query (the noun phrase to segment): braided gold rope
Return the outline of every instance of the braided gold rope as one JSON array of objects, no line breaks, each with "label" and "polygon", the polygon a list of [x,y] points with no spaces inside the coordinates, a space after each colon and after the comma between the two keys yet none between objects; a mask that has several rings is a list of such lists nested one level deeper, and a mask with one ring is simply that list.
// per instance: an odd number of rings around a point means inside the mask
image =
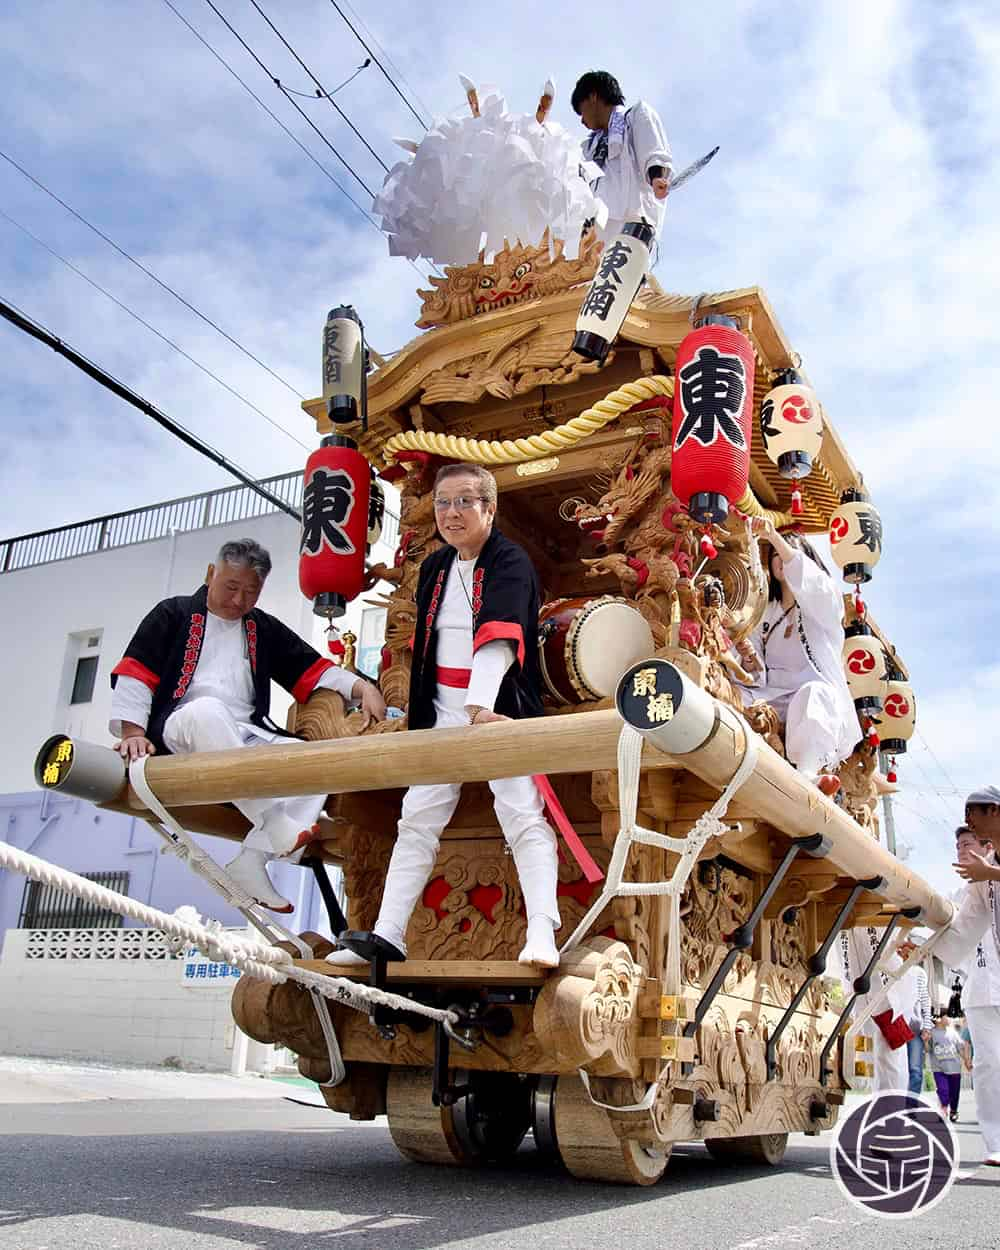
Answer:
[{"label": "braided gold rope", "polygon": [[[393,435],[384,445],[383,454],[386,463],[391,464],[399,451],[420,451],[450,459],[494,467],[540,459],[574,446],[600,430],[639,403],[657,396],[673,397],[675,379],[661,375],[653,375],[624,385],[610,393],[589,409],[552,430],[512,440],[483,440],[435,432],[412,430]],[[751,516],[769,517],[777,527],[791,524],[795,519],[784,512],[768,510],[758,501],[749,486],[734,508]]]},{"label": "braided gold rope", "polygon": [[546,457],[575,445],[595,433],[640,402],[659,396],[673,396],[674,380],[661,374],[628,383],[613,391],[592,407],[552,430],[512,440],[483,440],[426,431],[408,431],[395,435],[387,441],[383,450],[386,461],[391,462],[398,451],[409,450],[422,451],[448,458],[489,466],[519,463]]}]

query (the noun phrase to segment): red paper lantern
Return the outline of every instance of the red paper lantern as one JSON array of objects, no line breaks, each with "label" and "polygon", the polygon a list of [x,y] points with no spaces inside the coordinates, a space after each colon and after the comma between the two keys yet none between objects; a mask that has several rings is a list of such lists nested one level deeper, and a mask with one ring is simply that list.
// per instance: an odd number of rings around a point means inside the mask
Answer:
[{"label": "red paper lantern", "polygon": [[344,615],[347,603],[363,590],[366,547],[369,519],[370,475],[369,465],[351,439],[332,434],[309,458],[304,474],[303,521],[300,548],[299,582],[302,593],[314,601],[314,613],[332,618]]},{"label": "red paper lantern", "polygon": [[731,503],[741,498],[747,487],[749,471],[754,378],[754,358],[751,344],[732,318],[716,315],[706,317],[682,342],[677,353],[673,422],[672,490],[696,522],[721,524],[725,521]]}]

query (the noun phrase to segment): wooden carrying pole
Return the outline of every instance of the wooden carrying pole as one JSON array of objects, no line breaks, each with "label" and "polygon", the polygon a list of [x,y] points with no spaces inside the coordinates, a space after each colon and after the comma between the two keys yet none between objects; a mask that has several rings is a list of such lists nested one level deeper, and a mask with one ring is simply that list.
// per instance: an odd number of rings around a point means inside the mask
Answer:
[{"label": "wooden carrying pole", "polygon": [[[615,769],[622,721],[617,711],[611,710],[490,724],[479,727],[380,734],[373,736],[149,759],[145,778],[161,802],[169,808],[246,798],[368,791],[430,783],[463,782],[534,773],[565,774]],[[822,833],[832,840],[828,863],[838,872],[856,881],[881,876],[887,881],[882,895],[893,905],[923,907],[923,923],[935,926],[948,922],[953,906],[863,831],[858,824],[761,740],[755,770],[739,792],[739,803],[791,838]],[[720,791],[732,777],[743,751],[742,729],[723,718],[707,741],[684,755],[669,755],[646,742],[643,752],[642,769],[683,768]],[[144,805],[130,790],[126,798],[131,809],[144,811]]]}]

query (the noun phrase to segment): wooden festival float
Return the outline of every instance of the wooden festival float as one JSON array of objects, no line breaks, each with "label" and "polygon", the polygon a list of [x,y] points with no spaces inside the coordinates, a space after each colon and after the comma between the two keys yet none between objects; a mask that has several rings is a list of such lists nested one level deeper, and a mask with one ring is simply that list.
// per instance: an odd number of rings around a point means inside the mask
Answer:
[{"label": "wooden festival float", "polygon": [[[406,708],[418,564],[437,545],[431,484],[442,459],[485,459],[498,477],[500,527],[531,554],[544,590],[541,640],[548,714],[542,719],[409,733],[398,719],[363,732],[336,694],[322,690],[293,711],[293,727],[309,742],[147,762],[146,783],[187,829],[241,837],[246,824],[227,799],[330,791],[322,854],[344,871],[351,929],[374,924],[405,786],[461,780],[464,794],[409,929],[407,962],[347,973],[322,961],[331,944],[306,933],[312,971],[370,980],[409,1001],[453,1009],[448,1025],[376,1004],[366,1013],[326,1000],[346,1074],[334,1084],[328,1040],[311,995],[299,986],[243,976],[233,995],[234,1018],[253,1038],[290,1047],[331,1108],[360,1121],[384,1115],[400,1152],[416,1161],[469,1165],[509,1158],[528,1134],[575,1177],[648,1185],[664,1172],[674,1141],[704,1141],[713,1156],[779,1163],[790,1131],[818,1132],[833,1125],[851,1076],[866,1069],[825,976],[826,956],[843,926],[946,923],[951,906],[879,843],[873,732],[903,744],[913,724],[887,731],[884,713],[858,729],[859,749],[843,766],[840,802],[831,801],[784,760],[779,719],[762,703],[745,710],[731,680],[749,660],[748,637],[766,607],[766,580],[744,514],[823,533],[861,479],[829,421],[791,516],[791,485],[764,451],[760,407],[797,361],[761,289],[747,288],[691,299],[644,285],[601,367],[570,350],[578,313],[600,251],[588,243],[575,261],[543,244],[505,248],[493,260],[450,269],[424,296],[417,337],[369,376],[367,432],[353,431],[366,458],[395,481],[401,495],[401,539],[393,566],[376,568],[388,619],[379,681],[388,703]],[[704,534],[673,495],[671,421],[675,363],[695,317],[735,317],[754,357],[753,429],[748,488],[727,521]],[[526,928],[517,878],[494,817],[487,778],[545,771],[584,845],[612,881],[589,882],[570,854],[560,862],[561,966],[550,973],[515,962]],[[885,684],[887,659],[903,703],[913,704],[903,663],[869,617],[866,645],[883,656],[873,679]],[[642,728],[626,785],[619,764],[624,715]],[[744,775],[721,821],[703,819],[744,763]],[[125,783],[108,805],[142,814],[145,804]],[[320,399],[304,404],[321,434],[331,429]]]}]

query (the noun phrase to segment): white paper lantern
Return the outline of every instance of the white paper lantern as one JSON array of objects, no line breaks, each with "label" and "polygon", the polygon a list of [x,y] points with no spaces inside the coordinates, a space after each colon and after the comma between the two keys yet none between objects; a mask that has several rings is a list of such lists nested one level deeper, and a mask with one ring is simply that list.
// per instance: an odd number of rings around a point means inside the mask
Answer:
[{"label": "white paper lantern", "polygon": [[891,676],[887,683],[887,691],[881,715],[881,750],[894,755],[904,754],[907,749],[907,744],[915,732],[916,704],[914,692],[909,683],[900,676],[895,677]]},{"label": "white paper lantern", "polygon": [[882,550],[882,521],[864,488],[853,488],[843,492],[840,505],[831,518],[829,528],[829,538],[832,555],[846,581],[857,584],[869,581],[873,569],[880,559]]},{"label": "white paper lantern", "polygon": [[768,457],[778,468],[782,476],[791,479],[801,479],[809,474],[822,446],[823,426],[822,409],[813,389],[804,382],[795,370],[790,369],[778,374],[775,385],[764,398],[761,404],[759,418],[763,446]]},{"label": "white paper lantern", "polygon": [[651,244],[655,234],[654,227],[645,222],[627,222],[617,237],[606,244],[578,316],[572,350],[590,360],[601,362],[606,358],[619,332],[630,307],[641,286],[649,267]]},{"label": "white paper lantern", "polygon": [[846,628],[842,654],[846,679],[857,710],[862,714],[872,714],[881,711],[887,691],[887,658],[881,642],[864,623],[856,622]]}]

